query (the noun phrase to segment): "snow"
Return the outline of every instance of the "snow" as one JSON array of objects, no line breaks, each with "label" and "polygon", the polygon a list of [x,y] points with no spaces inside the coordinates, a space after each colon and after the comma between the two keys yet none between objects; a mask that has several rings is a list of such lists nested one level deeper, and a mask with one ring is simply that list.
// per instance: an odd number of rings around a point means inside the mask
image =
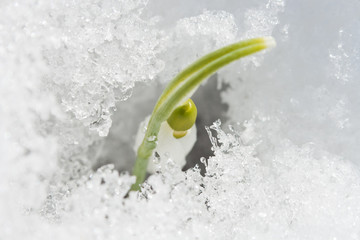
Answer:
[{"label": "snow", "polygon": [[[0,239],[360,239],[360,186],[358,140],[360,136],[359,90],[360,2],[353,0],[343,2],[319,0],[291,1],[280,0],[226,1],[103,0],[48,2],[50,1],[2,1],[0,10]],[[140,122],[148,115],[165,84],[184,67],[203,54],[237,40],[271,34],[277,41],[277,48],[244,59],[225,68],[208,81],[218,81],[222,107],[227,106],[226,119],[218,108],[208,108],[213,119],[223,118],[208,128],[213,154],[201,159],[207,173],[202,177],[198,166],[183,173],[175,161],[165,158],[159,172],[151,175],[140,193],[133,192],[124,198],[135,179],[129,175],[135,157],[132,149]],[[196,97],[200,105],[218,98],[211,92]],[[198,132],[206,135],[205,125],[197,125]]]}]

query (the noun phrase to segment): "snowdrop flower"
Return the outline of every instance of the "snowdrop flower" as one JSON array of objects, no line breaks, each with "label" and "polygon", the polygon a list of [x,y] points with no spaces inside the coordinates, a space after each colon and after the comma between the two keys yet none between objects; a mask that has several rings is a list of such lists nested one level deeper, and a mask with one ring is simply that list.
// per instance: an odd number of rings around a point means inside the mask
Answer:
[{"label": "snowdrop flower", "polygon": [[[196,106],[190,98],[186,103],[175,110],[168,119],[161,124],[160,130],[157,139],[157,146],[152,155],[152,159],[156,159],[155,154],[160,155],[160,165],[162,169],[169,158],[177,165],[181,167],[185,165],[186,161],[185,159],[187,155],[193,147],[196,141],[196,134],[197,130],[195,124],[197,112]],[[146,130],[150,117],[149,115],[140,125],[137,134],[134,146],[134,151],[136,152],[142,141],[145,135]],[[154,173],[157,167],[154,161],[150,161],[146,170],[150,173]]]},{"label": "snowdrop flower", "polygon": [[137,135],[135,146],[137,153],[135,164],[133,169],[133,173],[136,177],[136,182],[132,185],[131,190],[140,190],[140,184],[145,180],[146,172],[154,172],[154,166],[149,159],[157,153],[164,159],[170,158],[175,162],[182,166],[185,162],[185,156],[190,151],[196,140],[196,131],[194,125],[196,118],[197,111],[193,102],[189,99],[203,81],[212,74],[222,67],[240,58],[275,45],[275,40],[271,37],[263,37],[243,41],[229,45],[208,54],[191,64],[177,75],[167,86],[159,98],[150,117],[144,121]]}]

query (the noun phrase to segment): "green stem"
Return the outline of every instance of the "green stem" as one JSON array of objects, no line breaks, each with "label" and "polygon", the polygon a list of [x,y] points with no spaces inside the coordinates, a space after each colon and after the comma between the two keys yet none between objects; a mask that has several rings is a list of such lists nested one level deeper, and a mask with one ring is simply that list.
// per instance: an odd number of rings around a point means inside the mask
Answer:
[{"label": "green stem", "polygon": [[176,76],[168,85],[158,100],[156,105],[150,118],[144,138],[137,152],[137,156],[133,172],[136,177],[136,182],[132,185],[131,190],[140,190],[140,184],[145,180],[148,161],[151,156],[153,151],[156,147],[157,136],[161,125],[168,118],[178,105],[180,105],[190,93],[196,89],[203,80],[222,67],[240,58],[262,50],[275,44],[275,41],[270,37],[265,38],[258,38],[240,42],[225,47],[215,51],[199,59]]}]

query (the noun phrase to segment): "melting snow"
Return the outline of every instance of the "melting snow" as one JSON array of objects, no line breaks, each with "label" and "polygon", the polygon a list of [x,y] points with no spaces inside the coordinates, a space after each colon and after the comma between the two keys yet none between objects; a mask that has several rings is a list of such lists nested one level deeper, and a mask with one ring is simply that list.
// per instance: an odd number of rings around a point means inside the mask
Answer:
[{"label": "melting snow", "polygon": [[[0,239],[360,239],[360,186],[358,144],[360,136],[359,90],[360,2],[353,0],[341,2],[324,0],[287,1],[277,0],[255,1],[189,1],[142,0],[66,1],[30,1],[3,1],[0,5],[0,154]],[[228,104],[227,123],[217,121],[208,129],[214,156],[200,160],[207,168],[203,177],[197,167],[184,172],[170,159],[165,159],[158,172],[148,178],[141,193],[131,193],[128,198],[124,198],[134,180],[128,173],[134,160],[132,149],[139,124],[150,112],[160,90],[181,69],[206,52],[240,39],[264,34],[274,36],[278,46],[270,51],[252,56],[221,70],[217,76],[218,82],[230,86],[221,92],[223,103]],[[204,126],[197,126],[198,131],[205,131]]]}]

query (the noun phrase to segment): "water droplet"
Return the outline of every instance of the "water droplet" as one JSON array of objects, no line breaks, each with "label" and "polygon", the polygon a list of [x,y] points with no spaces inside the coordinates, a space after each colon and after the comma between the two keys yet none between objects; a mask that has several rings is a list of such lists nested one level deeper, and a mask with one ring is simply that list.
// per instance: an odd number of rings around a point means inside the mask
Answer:
[{"label": "water droplet", "polygon": [[151,142],[152,142],[156,140],[156,136],[151,136],[146,139]]}]

